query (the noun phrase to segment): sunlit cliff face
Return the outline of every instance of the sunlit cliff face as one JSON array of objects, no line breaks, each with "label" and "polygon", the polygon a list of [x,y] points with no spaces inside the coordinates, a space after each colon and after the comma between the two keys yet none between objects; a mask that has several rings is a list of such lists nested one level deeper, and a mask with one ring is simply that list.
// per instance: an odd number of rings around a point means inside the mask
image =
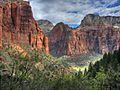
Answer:
[{"label": "sunlit cliff face", "polygon": [[[25,1],[21,3],[18,1],[24,1],[22,0],[15,0],[12,2],[6,2],[6,3],[3,7],[0,3],[0,14],[1,12],[0,17],[0,47],[9,45],[10,44],[16,44],[17,46],[22,44],[27,45],[29,45],[33,47],[31,48],[40,49],[44,50],[47,55],[49,52],[48,43],[48,39],[44,34],[41,29],[38,25],[36,21],[34,19],[32,14],[31,7],[28,2]],[[6,0],[9,1],[11,0]]]}]

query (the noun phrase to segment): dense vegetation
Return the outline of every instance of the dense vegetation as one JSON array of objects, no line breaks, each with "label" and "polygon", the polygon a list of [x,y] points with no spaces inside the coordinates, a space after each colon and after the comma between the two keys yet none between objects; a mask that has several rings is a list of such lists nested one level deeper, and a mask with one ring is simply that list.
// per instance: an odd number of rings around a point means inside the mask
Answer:
[{"label": "dense vegetation", "polygon": [[120,90],[120,49],[118,50],[117,50],[112,53],[105,53],[103,57],[100,61],[97,61],[93,66],[91,62],[89,66],[87,73],[85,70],[85,74],[88,78],[88,80],[95,80],[96,83],[93,84],[96,84],[96,89],[99,90],[97,89],[104,90]]},{"label": "dense vegetation", "polygon": [[47,57],[44,53],[43,53],[36,50],[25,50],[27,53],[25,56],[24,53],[20,53],[19,51],[15,50],[14,50],[9,47],[9,48],[2,49],[0,52],[0,73],[1,71],[0,78],[0,89],[3,90],[120,90],[120,50],[116,51],[113,52],[115,53],[111,53],[105,54],[101,60],[96,62],[94,65],[91,62],[88,68],[88,69],[89,70],[85,69],[84,73],[79,70],[78,72],[73,72],[73,71],[66,63],[62,63],[56,60],[52,57],[48,55]]}]

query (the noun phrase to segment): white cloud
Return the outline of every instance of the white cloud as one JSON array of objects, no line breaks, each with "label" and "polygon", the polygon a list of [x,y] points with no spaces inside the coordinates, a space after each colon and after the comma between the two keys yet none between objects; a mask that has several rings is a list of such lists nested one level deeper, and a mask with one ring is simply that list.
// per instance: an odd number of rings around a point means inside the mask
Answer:
[{"label": "white cloud", "polygon": [[30,1],[28,0],[22,0],[25,1]]},{"label": "white cloud", "polygon": [[[29,0],[32,7],[34,17],[38,20],[39,19],[47,19],[54,23],[55,24],[59,22],[63,22],[69,24],[79,24],[83,18],[84,18],[86,14],[93,13],[98,13],[103,16],[103,15],[107,16],[105,15],[116,15],[116,16],[120,15],[120,6],[112,7],[113,8],[108,8],[106,7],[114,3],[118,1],[116,0],[111,0],[113,1],[109,0]],[[113,12],[116,10],[117,10],[117,12]]]}]

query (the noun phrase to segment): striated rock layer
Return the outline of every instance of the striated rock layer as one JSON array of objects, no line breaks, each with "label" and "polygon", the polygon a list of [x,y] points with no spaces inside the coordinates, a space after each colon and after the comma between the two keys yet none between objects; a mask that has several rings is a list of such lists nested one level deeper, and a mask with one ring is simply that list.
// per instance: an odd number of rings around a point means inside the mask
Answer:
[{"label": "striated rock layer", "polygon": [[109,16],[103,17],[98,16],[90,14],[83,19],[81,24],[78,28],[74,29],[69,28],[68,26],[62,23],[57,24],[50,33],[49,38],[49,43],[50,51],[53,55],[57,56],[66,55],[77,55],[87,53],[95,53],[104,54],[104,53],[109,51],[111,52],[119,48],[120,46],[120,17]]},{"label": "striated rock layer", "polygon": [[11,2],[8,0],[5,1],[0,3],[0,14],[1,12],[0,17],[0,47],[5,46],[10,43],[21,45],[21,44],[26,45],[30,45],[34,48],[41,49],[43,49],[47,55],[49,53],[48,42],[48,38],[47,38],[39,27],[37,23],[34,19],[32,14],[31,7],[29,4],[29,2],[20,0],[15,0]]}]

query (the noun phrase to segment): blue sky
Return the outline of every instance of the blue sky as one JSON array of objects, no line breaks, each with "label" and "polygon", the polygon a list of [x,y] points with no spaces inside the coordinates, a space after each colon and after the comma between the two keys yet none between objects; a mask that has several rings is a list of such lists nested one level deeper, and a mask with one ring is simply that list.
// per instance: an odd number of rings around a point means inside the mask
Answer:
[{"label": "blue sky", "polygon": [[96,14],[102,16],[108,16],[106,15],[113,16],[120,16],[120,0],[29,0],[32,7],[33,14],[35,19],[37,20],[42,19],[46,19],[50,21],[54,24],[58,23],[59,22],[63,22],[72,26],[73,23],[73,27],[75,25],[79,25],[81,21],[86,15],[87,14]]}]

